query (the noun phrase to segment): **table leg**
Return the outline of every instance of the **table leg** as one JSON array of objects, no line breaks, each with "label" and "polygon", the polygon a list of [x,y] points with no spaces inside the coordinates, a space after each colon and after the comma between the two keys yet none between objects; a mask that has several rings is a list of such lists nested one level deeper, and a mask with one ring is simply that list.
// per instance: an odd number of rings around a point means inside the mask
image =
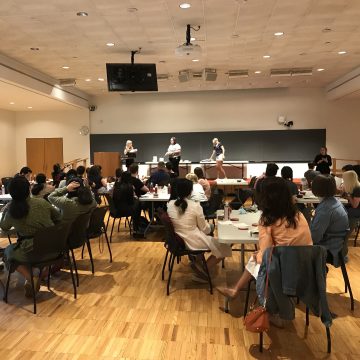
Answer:
[{"label": "table leg", "polygon": [[241,249],[240,260],[241,258],[240,262],[241,270],[244,271],[245,267],[245,245],[243,244],[241,244]]},{"label": "table leg", "polygon": [[148,231],[153,222],[155,217],[154,210],[154,201],[151,201],[151,219],[150,217],[149,223],[146,228],[144,232],[144,236],[146,236],[146,234]]}]

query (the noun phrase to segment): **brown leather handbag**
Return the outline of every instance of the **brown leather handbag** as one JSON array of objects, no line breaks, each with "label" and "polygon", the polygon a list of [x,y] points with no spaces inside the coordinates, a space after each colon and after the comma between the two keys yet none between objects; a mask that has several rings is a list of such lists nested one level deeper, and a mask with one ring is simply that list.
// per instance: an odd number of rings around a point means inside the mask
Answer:
[{"label": "brown leather handbag", "polygon": [[265,290],[264,297],[265,297],[263,305],[254,308],[257,298],[255,300],[251,308],[249,313],[244,317],[244,323],[246,330],[256,333],[261,333],[269,330],[270,325],[269,320],[269,315],[266,309],[266,304],[268,293],[269,271],[272,256],[273,248],[270,250],[269,259],[266,280]]}]

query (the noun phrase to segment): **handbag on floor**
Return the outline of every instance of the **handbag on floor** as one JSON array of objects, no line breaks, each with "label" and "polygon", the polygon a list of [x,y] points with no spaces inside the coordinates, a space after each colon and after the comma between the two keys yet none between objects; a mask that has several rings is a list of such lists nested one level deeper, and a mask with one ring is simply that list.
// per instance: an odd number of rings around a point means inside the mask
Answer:
[{"label": "handbag on floor", "polygon": [[270,324],[269,319],[269,315],[266,309],[266,304],[268,293],[269,271],[272,256],[273,246],[269,254],[268,269],[267,267],[266,281],[264,297],[264,305],[260,306],[254,308],[257,298],[255,300],[251,307],[250,312],[246,315],[244,319],[244,323],[246,330],[252,332],[257,333],[261,333],[269,330]]}]

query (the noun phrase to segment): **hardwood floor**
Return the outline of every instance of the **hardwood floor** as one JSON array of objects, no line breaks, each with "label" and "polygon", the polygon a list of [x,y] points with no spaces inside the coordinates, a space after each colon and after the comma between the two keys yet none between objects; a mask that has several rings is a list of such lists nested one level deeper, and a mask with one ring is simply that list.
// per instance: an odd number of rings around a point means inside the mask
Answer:
[{"label": "hardwood floor", "polygon": [[[242,314],[244,299],[243,295],[231,303],[231,314],[224,313],[218,308],[223,306],[223,299],[216,291],[210,296],[206,285],[193,284],[187,260],[183,259],[181,264],[175,265],[170,297],[166,297],[166,283],[161,280],[161,268],[165,253],[161,238],[161,232],[154,233],[145,241],[133,241],[122,226],[119,233],[115,232],[112,245],[114,263],[110,264],[106,247],[101,251],[98,240],[91,242],[95,261],[95,275],[91,275],[88,257],[78,261],[80,272],[80,284],[77,301],[73,299],[72,288],[69,273],[65,271],[52,279],[51,292],[43,285],[38,298],[38,315],[32,315],[32,301],[23,296],[23,279],[14,275],[9,294],[9,305],[0,301],[0,359],[109,359],[113,358],[130,359],[333,359],[341,360],[360,359],[360,301],[355,301],[355,312],[351,313],[348,295],[343,294],[344,286],[340,269],[331,268],[328,277],[328,298],[331,310],[338,315],[331,328],[333,347],[332,355],[327,357],[325,328],[319,319],[311,316],[309,329],[305,327],[304,305],[296,309],[296,318],[283,329],[271,328],[264,338],[265,347],[263,355],[257,350],[258,336],[244,331]],[[350,261],[347,266],[355,298],[360,300],[359,282],[360,278],[360,248],[350,247]],[[239,253],[235,252],[215,281],[215,285],[233,283],[239,276]],[[0,280],[6,281],[6,272],[0,272]],[[6,246],[8,240],[0,238],[0,245]]]}]

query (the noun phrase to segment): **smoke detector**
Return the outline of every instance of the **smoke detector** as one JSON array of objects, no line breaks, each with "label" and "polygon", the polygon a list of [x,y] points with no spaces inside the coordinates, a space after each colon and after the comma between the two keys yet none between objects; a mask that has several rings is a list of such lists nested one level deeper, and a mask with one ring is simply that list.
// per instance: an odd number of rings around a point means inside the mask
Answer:
[{"label": "smoke detector", "polygon": [[175,50],[175,55],[179,57],[183,57],[196,58],[200,56],[202,52],[202,50],[200,46],[195,44],[195,45],[191,43],[191,29],[197,31],[200,29],[200,25],[196,28],[190,26],[192,25],[188,24],[187,26],[186,35],[186,42],[183,44],[178,46]]}]

